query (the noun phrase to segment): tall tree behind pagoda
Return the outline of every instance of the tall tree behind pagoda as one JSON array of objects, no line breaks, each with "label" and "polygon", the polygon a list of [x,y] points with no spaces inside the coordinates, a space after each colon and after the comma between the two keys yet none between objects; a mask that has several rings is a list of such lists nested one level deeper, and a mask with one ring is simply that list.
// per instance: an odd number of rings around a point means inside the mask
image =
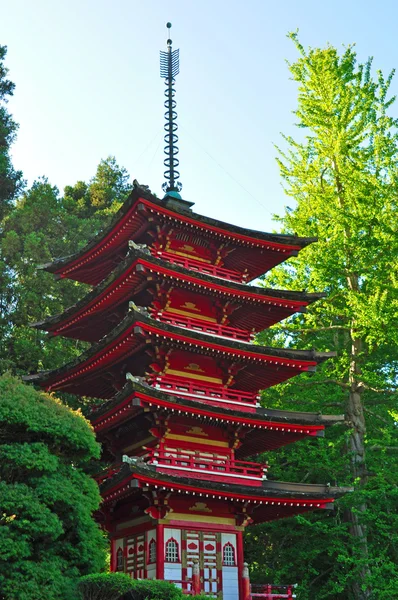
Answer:
[{"label": "tall tree behind pagoda", "polygon": [[10,156],[10,148],[15,138],[18,126],[12,118],[6,107],[9,98],[13,95],[15,84],[7,79],[8,70],[6,68],[4,62],[7,52],[7,46],[0,46],[0,222],[10,210],[17,195],[23,184],[22,173],[15,170],[12,164]]},{"label": "tall tree behind pagoda", "polygon": [[31,328],[30,323],[60,312],[77,301],[85,291],[85,286],[66,280],[55,282],[51,274],[37,269],[37,265],[50,261],[55,257],[71,255],[86,244],[104,226],[121,205],[130,190],[127,171],[118,165],[113,156],[100,162],[95,176],[88,184],[81,181],[65,188],[63,197],[45,178],[38,181],[18,199],[15,206],[4,220],[3,229],[2,252],[9,281],[8,294],[3,303],[3,316],[7,315],[3,331],[3,339],[0,361],[1,371],[8,370],[21,374],[60,365],[82,351],[82,344],[59,338],[50,338]]},{"label": "tall tree behind pagoda", "polygon": [[[0,245],[2,244],[3,234],[3,221],[5,217],[12,209],[15,203],[16,196],[23,186],[22,173],[14,170],[10,156],[10,149],[12,144],[15,139],[18,126],[12,118],[7,108],[7,102],[14,92],[15,84],[7,78],[8,71],[4,63],[7,52],[7,46],[0,46]],[[12,294],[11,275],[4,258],[1,246],[0,247],[0,343],[6,334],[8,325],[7,314],[9,305],[12,300]]]},{"label": "tall tree behind pagoda", "polygon": [[[318,534],[328,532],[328,550],[323,543],[324,561],[315,556],[306,583],[314,583],[309,597],[326,598],[378,598],[392,590],[390,582],[396,578],[397,553],[394,544],[394,501],[396,483],[392,474],[398,458],[393,440],[396,433],[397,318],[398,310],[397,279],[398,224],[396,199],[398,195],[398,123],[388,112],[395,98],[387,99],[393,73],[386,80],[380,71],[372,78],[370,60],[364,65],[357,64],[355,51],[350,46],[340,57],[334,47],[305,50],[293,34],[300,58],[289,67],[299,86],[298,107],[295,114],[306,135],[298,140],[286,136],[287,150],[280,153],[279,163],[287,194],[297,202],[296,208],[288,210],[281,220],[285,232],[318,237],[320,241],[302,252],[289,268],[277,269],[266,283],[294,289],[325,290],[327,297],[283,327],[275,327],[270,335],[288,345],[338,351],[337,359],[325,366],[313,381],[302,379],[279,389],[279,399],[270,392],[266,403],[279,402],[281,397],[296,398],[300,409],[329,411],[339,406],[346,415],[349,433],[335,432],[335,463],[327,466],[325,453],[316,454],[307,446],[308,459],[295,457],[296,447],[285,454],[284,473],[291,462],[302,461],[302,476],[314,478],[329,467],[331,476],[355,483],[357,491],[346,504],[342,527],[339,512],[331,524],[319,524]],[[347,456],[346,474],[340,457],[339,452]],[[305,547],[308,538],[297,542]]]}]

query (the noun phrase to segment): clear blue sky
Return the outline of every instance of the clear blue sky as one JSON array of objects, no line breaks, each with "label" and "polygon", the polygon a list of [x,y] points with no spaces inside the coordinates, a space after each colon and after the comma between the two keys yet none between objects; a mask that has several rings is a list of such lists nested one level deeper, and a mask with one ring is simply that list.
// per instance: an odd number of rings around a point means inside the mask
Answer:
[{"label": "clear blue sky", "polygon": [[[180,49],[180,72],[176,84],[179,121],[181,179],[184,198],[194,201],[196,211],[248,227],[270,230],[276,227],[271,218],[273,213],[281,213],[285,204],[293,202],[284,196],[276,163],[273,143],[280,143],[280,132],[295,135],[293,110],[296,103],[296,86],[290,79],[285,59],[294,60],[297,53],[285,33],[299,28],[302,43],[307,46],[341,45],[356,42],[360,61],[373,54],[376,67],[386,71],[398,66],[397,29],[397,2],[361,0],[322,2],[318,0],[285,0],[278,2],[266,0],[113,0],[2,0],[0,10],[0,44],[8,45],[7,66],[17,87],[8,107],[21,127],[12,153],[15,167],[22,169],[29,184],[42,174],[62,190],[65,185],[92,178],[100,159],[112,155],[140,182],[160,195],[163,178],[163,81],[159,76],[159,49],[165,49],[166,32],[165,23],[171,21],[173,46]],[[392,90],[398,91],[396,80]]]}]

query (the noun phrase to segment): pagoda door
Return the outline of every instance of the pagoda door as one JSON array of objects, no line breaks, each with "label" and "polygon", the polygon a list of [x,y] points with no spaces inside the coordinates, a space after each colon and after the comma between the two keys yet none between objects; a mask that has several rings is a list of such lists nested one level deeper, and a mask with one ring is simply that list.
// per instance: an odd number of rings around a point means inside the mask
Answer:
[{"label": "pagoda door", "polygon": [[200,573],[201,591],[209,595],[209,598],[222,598],[222,578],[221,555],[221,534],[213,532],[204,532],[185,530],[183,532],[183,543],[182,568],[183,580],[190,580],[192,577],[192,569],[195,559],[199,562]]}]

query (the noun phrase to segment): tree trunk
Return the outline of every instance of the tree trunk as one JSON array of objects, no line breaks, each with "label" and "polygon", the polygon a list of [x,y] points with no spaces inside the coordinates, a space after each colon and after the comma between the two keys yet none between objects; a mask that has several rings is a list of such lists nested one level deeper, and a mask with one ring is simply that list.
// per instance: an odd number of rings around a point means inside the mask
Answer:
[{"label": "tree trunk", "polygon": [[[346,410],[346,416],[351,425],[352,430],[349,441],[349,449],[351,456],[352,476],[363,486],[366,482],[366,466],[365,445],[366,425],[362,401],[361,370],[359,362],[363,346],[362,339],[356,336],[355,320],[352,320],[350,329],[351,345],[351,352],[349,374],[349,392]],[[350,524],[350,534],[358,541],[361,565],[351,586],[355,600],[368,600],[372,594],[369,584],[368,544],[366,527],[360,521],[360,514],[366,512],[366,503],[356,506],[356,513],[349,509],[345,512],[345,518]],[[345,203],[344,191],[336,158],[332,160],[335,177],[338,202],[343,211]],[[349,288],[352,292],[360,293],[360,288],[358,275],[348,271],[346,279]],[[351,238],[351,230],[345,225],[344,232],[346,241]],[[353,264],[349,261],[349,270],[353,269]],[[349,252],[348,247],[345,255],[349,258]]]},{"label": "tree trunk", "polygon": [[[347,403],[346,414],[352,429],[349,441],[349,449],[351,456],[351,465],[353,477],[361,484],[365,484],[367,479],[366,470],[365,442],[366,426],[361,394],[359,357],[362,350],[362,340],[355,337],[355,331],[350,331],[352,340],[349,379],[350,388]],[[368,545],[366,528],[360,521],[360,514],[347,509],[345,516],[350,525],[350,534],[359,542],[361,561],[362,565],[359,569],[352,587],[353,594],[356,600],[368,600],[371,596],[371,591],[367,584],[370,573],[368,563]],[[366,511],[366,503],[356,506],[356,510],[362,513]]]}]

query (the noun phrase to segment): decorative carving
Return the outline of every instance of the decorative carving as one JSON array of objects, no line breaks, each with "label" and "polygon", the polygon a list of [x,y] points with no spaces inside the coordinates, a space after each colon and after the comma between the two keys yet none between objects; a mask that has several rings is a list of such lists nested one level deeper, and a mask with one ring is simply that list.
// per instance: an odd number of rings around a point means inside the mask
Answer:
[{"label": "decorative carving", "polygon": [[243,512],[236,515],[236,522],[238,526],[242,526],[245,527],[253,522],[253,520],[247,513]]},{"label": "decorative carving", "polygon": [[186,430],[187,435],[188,434],[190,434],[204,437],[208,437],[208,435],[201,427],[197,426],[193,426]]},{"label": "decorative carving", "polygon": [[180,305],[180,308],[183,308],[189,311],[201,312],[200,310],[195,303],[189,301],[185,301],[184,303]]},{"label": "decorative carving", "polygon": [[150,317],[151,316],[149,312],[145,307],[137,306],[133,301],[129,301],[129,311],[132,311],[137,312],[142,315],[148,317]]},{"label": "decorative carving", "polygon": [[211,551],[215,550],[215,546],[212,544],[207,544],[203,547],[206,549],[204,550]]},{"label": "decorative carving", "polygon": [[199,364],[195,363],[190,363],[182,368],[185,370],[193,371],[195,372],[204,373],[205,371],[201,368]]},{"label": "decorative carving", "polygon": [[126,380],[144,385],[146,384],[146,381],[144,377],[132,375],[130,372],[127,372],[125,376]]},{"label": "decorative carving", "polygon": [[131,249],[143,252],[146,254],[150,254],[150,251],[147,245],[145,244],[138,244],[132,240],[130,240],[129,239],[128,244],[129,249]]},{"label": "decorative carving", "polygon": [[212,513],[212,511],[208,506],[206,503],[200,502],[195,502],[190,508],[189,506],[189,511],[194,511],[208,513]]},{"label": "decorative carving", "polygon": [[170,506],[168,504],[169,493],[157,493],[154,489],[147,494],[145,494],[149,502],[149,506],[143,511],[150,516],[154,520],[164,519],[171,510]]}]

